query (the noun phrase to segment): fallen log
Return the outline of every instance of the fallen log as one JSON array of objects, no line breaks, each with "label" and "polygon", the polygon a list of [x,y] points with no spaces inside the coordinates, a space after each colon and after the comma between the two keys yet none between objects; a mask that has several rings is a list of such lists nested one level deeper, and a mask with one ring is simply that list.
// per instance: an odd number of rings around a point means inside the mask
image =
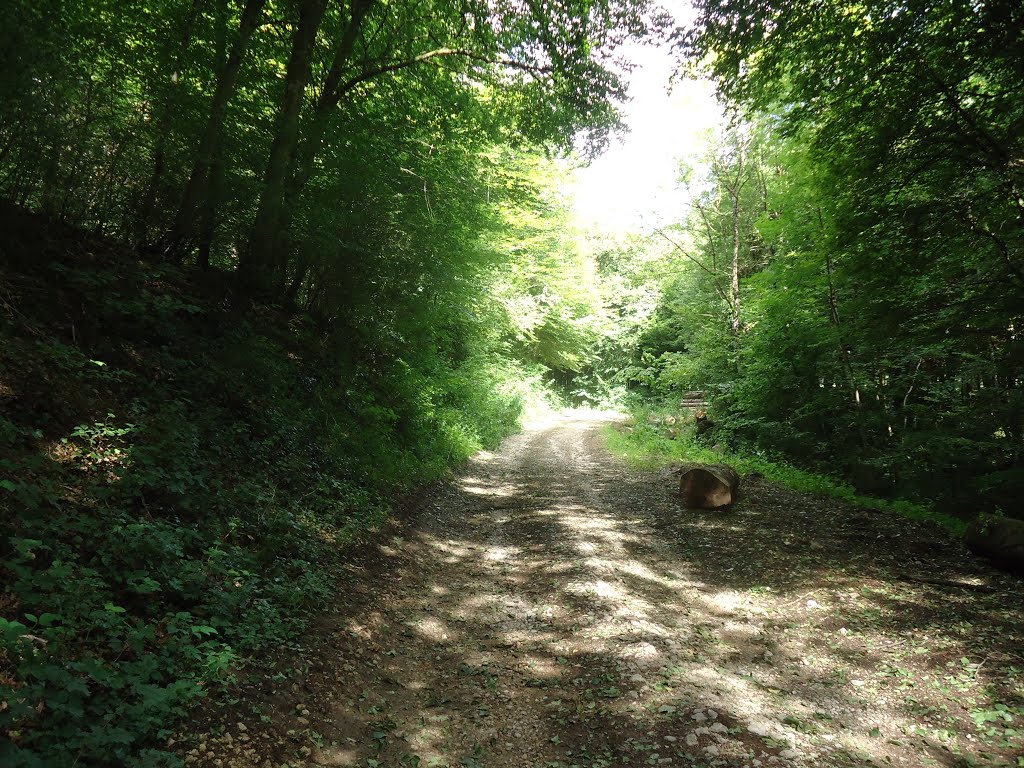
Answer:
[{"label": "fallen log", "polygon": [[690,508],[713,509],[729,506],[736,501],[739,484],[739,475],[731,466],[721,464],[690,467],[683,471],[680,478],[680,493],[684,506]]},{"label": "fallen log", "polygon": [[973,552],[988,559],[1001,569],[1024,575],[1024,520],[986,516],[981,516],[969,525],[966,535],[966,543]]}]

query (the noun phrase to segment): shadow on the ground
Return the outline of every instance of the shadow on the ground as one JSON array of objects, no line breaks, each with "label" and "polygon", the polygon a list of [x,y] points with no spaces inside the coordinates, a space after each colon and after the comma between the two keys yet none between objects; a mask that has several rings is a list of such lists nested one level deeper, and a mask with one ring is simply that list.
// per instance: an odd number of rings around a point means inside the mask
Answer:
[{"label": "shadow on the ground", "polygon": [[380,550],[396,567],[378,569],[378,581],[363,585],[365,600],[327,636],[303,683],[285,696],[298,726],[277,752],[287,754],[312,739],[316,764],[363,766],[594,766],[689,765],[729,766],[1010,765],[1020,738],[974,718],[1001,703],[1019,705],[1024,618],[1019,581],[992,573],[925,524],[893,519],[753,481],[730,513],[683,511],[662,480],[586,451],[553,466],[548,445],[567,450],[564,444],[536,439],[517,455],[514,472],[498,458],[481,457],[453,484],[421,504],[422,526],[415,535]]}]

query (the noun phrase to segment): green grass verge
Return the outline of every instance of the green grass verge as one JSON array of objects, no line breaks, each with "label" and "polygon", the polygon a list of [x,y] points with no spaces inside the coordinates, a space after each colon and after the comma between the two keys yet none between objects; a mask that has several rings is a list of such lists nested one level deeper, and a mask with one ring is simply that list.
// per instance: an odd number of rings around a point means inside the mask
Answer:
[{"label": "green grass verge", "polygon": [[938,511],[928,505],[902,500],[891,500],[861,495],[850,485],[834,477],[797,468],[784,462],[745,452],[718,452],[697,443],[683,429],[676,439],[668,439],[646,423],[646,413],[640,412],[631,426],[631,431],[624,431],[619,425],[605,428],[608,448],[636,465],[655,467],[675,462],[708,463],[727,463],[743,474],[758,472],[770,481],[797,491],[818,494],[852,503],[864,508],[899,514],[912,519],[933,521],[957,537],[965,533],[967,524],[959,518]]}]

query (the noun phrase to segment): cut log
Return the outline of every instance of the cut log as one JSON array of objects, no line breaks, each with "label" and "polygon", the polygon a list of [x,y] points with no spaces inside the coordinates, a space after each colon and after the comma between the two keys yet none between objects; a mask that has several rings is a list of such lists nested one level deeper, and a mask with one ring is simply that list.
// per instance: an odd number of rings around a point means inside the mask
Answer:
[{"label": "cut log", "polygon": [[736,501],[739,484],[739,475],[731,466],[721,464],[692,467],[683,471],[680,480],[680,493],[684,505],[690,508],[713,509],[729,506]]},{"label": "cut log", "polygon": [[965,541],[972,551],[987,558],[1000,568],[1015,573],[1024,574],[1024,520],[986,516],[982,516],[975,520],[968,528]]},{"label": "cut log", "polygon": [[696,435],[701,436],[713,429],[715,425],[707,416],[706,412],[698,411],[695,418]]},{"label": "cut log", "polygon": [[702,391],[691,391],[683,394],[682,399],[679,404],[681,408],[697,409],[701,409],[705,407],[705,401]]}]

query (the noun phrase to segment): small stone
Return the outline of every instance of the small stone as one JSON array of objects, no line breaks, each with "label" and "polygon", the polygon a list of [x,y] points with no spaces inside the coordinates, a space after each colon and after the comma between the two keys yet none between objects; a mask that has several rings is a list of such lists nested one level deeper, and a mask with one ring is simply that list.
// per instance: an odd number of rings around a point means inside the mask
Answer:
[{"label": "small stone", "polygon": [[753,722],[748,725],[747,730],[752,733],[758,736],[764,736],[768,735],[768,728],[764,722]]},{"label": "small stone", "polygon": [[668,742],[673,743],[677,741],[677,737],[669,735],[664,737],[664,740]]},{"label": "small stone", "polygon": [[785,749],[780,752],[779,756],[785,759],[795,759],[797,756],[797,752],[792,749]]},{"label": "small stone", "polygon": [[701,711],[697,711],[692,714],[692,719],[698,722],[703,722],[708,719],[706,715]]},{"label": "small stone", "polygon": [[686,737],[686,744],[689,746],[696,746],[698,743],[698,738],[696,734],[691,732]]},{"label": "small stone", "polygon": [[246,732],[248,729],[245,723],[240,722],[236,724],[237,730],[241,732]]},{"label": "small stone", "polygon": [[711,719],[713,720],[718,718],[718,714],[715,710],[709,709],[707,711],[707,716]]},{"label": "small stone", "polygon": [[717,746],[709,745],[704,748],[704,751],[708,756],[715,757],[719,754],[719,750]]},{"label": "small stone", "polygon": [[297,723],[302,726],[305,727],[309,725],[310,721],[305,717],[300,716],[296,720]]}]

